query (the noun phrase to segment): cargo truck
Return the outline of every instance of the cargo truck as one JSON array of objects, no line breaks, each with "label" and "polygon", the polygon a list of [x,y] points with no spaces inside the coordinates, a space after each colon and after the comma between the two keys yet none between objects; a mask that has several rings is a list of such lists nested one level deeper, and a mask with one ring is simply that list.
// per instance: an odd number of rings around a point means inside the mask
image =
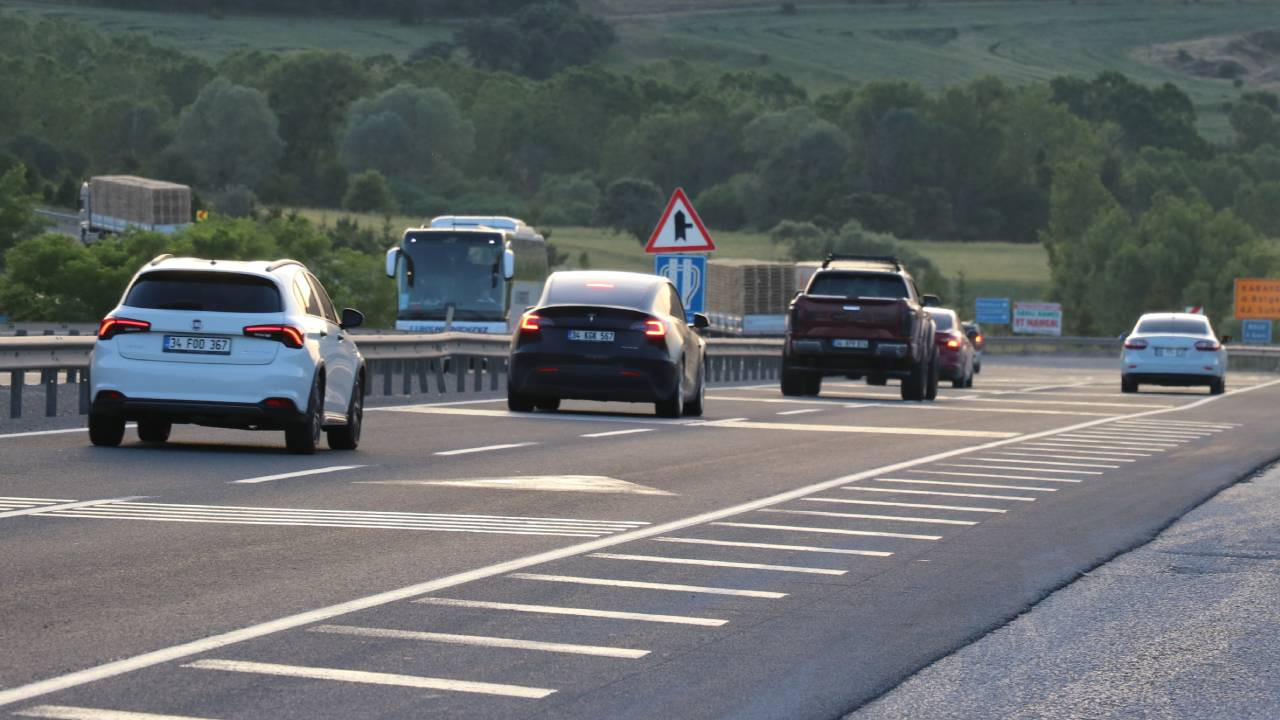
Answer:
[{"label": "cargo truck", "polygon": [[80,232],[82,241],[90,242],[107,233],[117,233],[131,227],[168,234],[178,232],[192,224],[192,196],[190,186],[134,176],[94,176],[81,186]]}]

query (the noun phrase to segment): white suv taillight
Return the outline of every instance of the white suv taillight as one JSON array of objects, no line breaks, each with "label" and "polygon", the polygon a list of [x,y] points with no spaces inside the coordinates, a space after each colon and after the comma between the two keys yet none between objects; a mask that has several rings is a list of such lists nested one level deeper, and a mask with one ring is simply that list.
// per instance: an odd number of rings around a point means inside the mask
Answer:
[{"label": "white suv taillight", "polygon": [[278,341],[287,347],[294,348],[302,348],[304,335],[301,330],[292,326],[271,324],[273,325],[263,325],[247,326],[243,328],[243,335]]},{"label": "white suv taillight", "polygon": [[151,326],[149,322],[145,321],[110,316],[103,319],[100,324],[97,336],[99,340],[109,340],[119,334],[141,332],[148,332]]}]

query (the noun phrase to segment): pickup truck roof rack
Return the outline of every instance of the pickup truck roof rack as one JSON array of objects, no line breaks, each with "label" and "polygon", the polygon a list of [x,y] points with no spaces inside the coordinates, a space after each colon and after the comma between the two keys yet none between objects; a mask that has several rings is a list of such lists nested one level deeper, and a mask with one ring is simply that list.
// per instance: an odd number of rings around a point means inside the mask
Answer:
[{"label": "pickup truck roof rack", "polygon": [[892,266],[896,270],[902,270],[903,268],[899,260],[894,256],[885,256],[830,253],[822,264],[822,268],[827,268],[834,262],[856,262],[872,264],[884,264]]}]

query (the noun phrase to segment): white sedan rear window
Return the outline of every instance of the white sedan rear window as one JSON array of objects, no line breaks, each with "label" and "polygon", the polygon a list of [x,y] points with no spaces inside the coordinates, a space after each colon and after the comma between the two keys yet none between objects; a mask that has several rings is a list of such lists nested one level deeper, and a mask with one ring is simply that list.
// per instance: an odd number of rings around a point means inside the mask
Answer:
[{"label": "white sedan rear window", "polygon": [[1211,334],[1207,321],[1195,319],[1171,318],[1141,320],[1135,332],[1142,334],[1171,334],[1204,335]]}]

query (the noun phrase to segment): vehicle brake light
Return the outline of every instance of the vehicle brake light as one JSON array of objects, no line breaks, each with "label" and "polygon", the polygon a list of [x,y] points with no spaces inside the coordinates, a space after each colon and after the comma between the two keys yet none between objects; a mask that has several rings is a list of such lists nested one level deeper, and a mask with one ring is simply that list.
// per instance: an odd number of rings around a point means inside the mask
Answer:
[{"label": "vehicle brake light", "polygon": [[1131,340],[1127,340],[1124,344],[1124,349],[1135,350],[1142,350],[1148,348],[1148,342],[1143,339],[1133,339]]},{"label": "vehicle brake light", "polygon": [[276,397],[268,398],[262,403],[267,407],[273,409],[296,410],[296,405],[289,398]]},{"label": "vehicle brake light", "polygon": [[651,338],[661,338],[666,336],[666,326],[662,321],[655,319],[650,319],[645,321],[645,335]]},{"label": "vehicle brake light", "polygon": [[951,337],[946,343],[946,347],[952,349],[956,349],[960,347],[961,343],[957,338]]},{"label": "vehicle brake light", "polygon": [[977,345],[981,345],[984,341],[983,335],[979,334],[974,337],[973,342]]},{"label": "vehicle brake light", "polygon": [[126,398],[121,392],[113,390],[104,390],[98,393],[97,398],[99,400],[120,400]]},{"label": "vehicle brake light", "polygon": [[540,322],[541,318],[537,315],[532,313],[524,313],[521,318],[519,328],[522,333],[538,332],[540,329]]},{"label": "vehicle brake light", "polygon": [[1202,351],[1216,351],[1222,347],[1218,342],[1211,340],[1203,340],[1195,343],[1195,349]]},{"label": "vehicle brake light", "polygon": [[287,347],[294,348],[302,348],[304,335],[298,328],[286,325],[256,325],[243,327],[243,334],[247,336],[278,341]]},{"label": "vehicle brake light", "polygon": [[121,333],[148,332],[151,326],[149,322],[125,318],[105,317],[100,324],[97,336],[99,340],[108,340]]}]

